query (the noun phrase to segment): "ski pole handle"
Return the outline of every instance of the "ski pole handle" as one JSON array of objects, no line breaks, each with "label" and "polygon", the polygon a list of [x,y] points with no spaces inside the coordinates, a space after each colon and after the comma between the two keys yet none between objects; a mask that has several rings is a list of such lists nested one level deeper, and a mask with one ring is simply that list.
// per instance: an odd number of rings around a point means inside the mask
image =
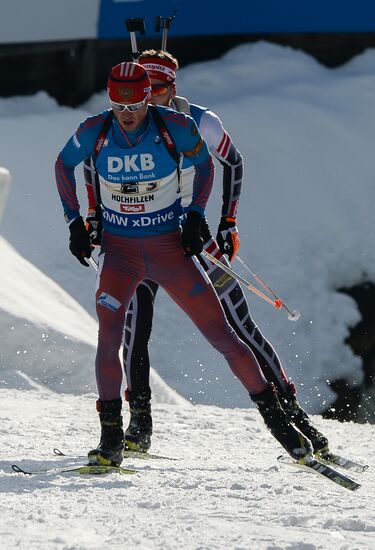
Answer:
[{"label": "ski pole handle", "polygon": [[139,53],[137,43],[136,32],[140,32],[143,36],[145,33],[145,18],[129,18],[125,20],[125,25],[130,35],[132,54],[134,60],[139,57]]},{"label": "ski pole handle", "polygon": [[156,17],[155,22],[155,31],[159,33],[161,28],[162,30],[162,37],[161,50],[162,50],[166,51],[167,47],[168,30],[169,30],[171,23],[176,16],[178,9],[177,7],[173,15],[168,17],[158,16]]}]

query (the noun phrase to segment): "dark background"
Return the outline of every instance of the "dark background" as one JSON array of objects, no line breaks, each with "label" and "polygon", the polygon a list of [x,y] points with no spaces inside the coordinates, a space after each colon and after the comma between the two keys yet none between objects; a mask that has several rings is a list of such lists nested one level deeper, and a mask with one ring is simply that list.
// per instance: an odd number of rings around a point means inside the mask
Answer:
[{"label": "dark background", "polygon": [[[44,89],[62,105],[76,106],[88,99],[92,94],[105,88],[108,71],[114,65],[122,61],[131,59],[131,51],[130,40],[124,25],[124,38],[117,40],[106,40],[100,39],[14,44],[0,44],[0,97],[31,94]],[[323,65],[333,68],[343,64],[366,49],[375,47],[375,33],[275,33],[232,35],[184,36],[178,37],[168,36],[168,50],[178,58],[182,67],[195,62],[216,59],[232,48],[242,43],[264,40],[302,50],[316,58]],[[138,49],[160,48],[160,38],[149,38],[141,36],[138,40]]]}]

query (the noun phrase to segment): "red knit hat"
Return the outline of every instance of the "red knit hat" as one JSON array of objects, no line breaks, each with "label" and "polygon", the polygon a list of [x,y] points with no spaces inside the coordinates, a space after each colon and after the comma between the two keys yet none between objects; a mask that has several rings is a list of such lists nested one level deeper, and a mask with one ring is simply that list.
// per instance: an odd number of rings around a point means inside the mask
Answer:
[{"label": "red knit hat", "polygon": [[147,70],[148,74],[151,79],[155,79],[169,84],[175,80],[177,67],[175,63],[168,59],[162,59],[159,57],[150,55],[143,57],[138,60],[139,64],[143,66]]},{"label": "red knit hat", "polygon": [[151,85],[150,78],[146,70],[140,64],[131,62],[123,62],[113,67],[110,72],[108,79],[107,86],[108,93],[111,100],[117,103],[135,103],[143,101],[148,96],[151,91]]}]

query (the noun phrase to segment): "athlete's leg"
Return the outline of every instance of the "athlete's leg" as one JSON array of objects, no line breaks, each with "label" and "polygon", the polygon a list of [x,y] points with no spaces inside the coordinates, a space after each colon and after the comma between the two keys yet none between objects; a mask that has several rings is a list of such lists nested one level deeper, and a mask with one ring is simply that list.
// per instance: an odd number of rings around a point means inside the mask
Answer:
[{"label": "athlete's leg", "polygon": [[139,285],[129,307],[126,318],[124,337],[123,357],[128,391],[136,395],[146,394],[150,392],[149,377],[150,379],[150,363],[148,346],[151,333],[154,309],[154,301],[158,288],[158,284],[150,280],[144,280]]},{"label": "athlete's leg", "polygon": [[[255,355],[265,377],[268,381],[273,383],[279,392],[284,393],[288,386],[288,382],[287,377],[275,350],[259,329],[251,317],[248,305],[242,289],[237,281],[203,256],[199,256],[199,260],[210,279],[220,300],[230,324],[240,339],[244,341],[251,349]],[[211,254],[227,265],[230,265],[224,256],[222,256],[216,242],[211,235],[207,220],[204,218],[201,225],[202,235],[205,243],[204,248]]]},{"label": "athlete's leg", "polygon": [[[328,448],[328,439],[313,426],[310,419],[297,400],[295,386],[288,379],[275,350],[259,329],[251,317],[247,302],[239,283],[203,256],[199,256],[199,260],[210,279],[220,300],[229,322],[238,335],[251,349],[256,357],[264,375],[268,382],[273,383],[276,389],[281,403],[288,417],[311,441],[316,452]],[[204,248],[227,265],[231,264],[222,256],[216,242],[212,237],[206,219],[202,223],[202,233],[204,237],[205,244]]]},{"label": "athlete's leg", "polygon": [[[204,268],[212,283],[224,309],[228,321],[239,337],[242,340],[250,347],[256,357],[266,379],[274,384],[278,392],[284,393],[287,389],[289,383],[276,352],[270,343],[264,336],[253,320],[250,313],[247,301],[241,288],[238,282],[229,275],[225,273],[217,266],[203,256],[199,256],[199,260]],[[228,265],[227,260],[220,254],[215,241],[212,240],[205,244],[205,249],[220,259],[224,263]]]},{"label": "athlete's leg", "polygon": [[99,323],[98,343],[96,361],[96,373],[99,396],[101,400],[112,400],[120,397],[122,378],[122,368],[119,356],[119,352],[122,342],[125,318],[125,314],[138,284],[144,277],[144,267],[142,251],[136,240],[107,236],[103,239],[102,252],[99,257],[99,267],[97,280],[96,301],[96,307]]},{"label": "athlete's leg", "polygon": [[128,426],[125,432],[125,448],[145,452],[151,447],[152,428],[150,374],[150,364],[148,346],[151,333],[154,308],[154,299],[159,285],[152,280],[144,280],[138,287],[129,307],[126,317],[123,353],[124,365],[127,382],[126,399],[129,404],[130,417]]},{"label": "athlete's leg", "polygon": [[119,352],[122,341],[125,314],[133,294],[138,284],[144,277],[144,268],[142,251],[134,240],[130,242],[111,236],[105,236],[102,243],[97,280],[96,301],[96,306],[99,323],[98,342],[96,361],[96,374],[99,397],[97,405],[101,427],[101,433],[99,445],[88,453],[89,463],[109,465],[114,464],[119,465],[123,458],[124,434],[123,429],[121,389],[122,377],[122,368],[119,357]]}]

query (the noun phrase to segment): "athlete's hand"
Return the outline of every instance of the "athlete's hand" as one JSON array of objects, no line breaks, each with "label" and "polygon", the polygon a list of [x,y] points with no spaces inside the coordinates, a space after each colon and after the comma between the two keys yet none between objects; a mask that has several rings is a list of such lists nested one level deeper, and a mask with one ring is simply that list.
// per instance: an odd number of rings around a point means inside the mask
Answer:
[{"label": "athlete's hand", "polygon": [[193,211],[189,211],[187,215],[186,222],[182,230],[182,246],[186,257],[191,257],[197,255],[201,253],[203,249],[203,240],[201,234],[201,222],[202,216],[197,212]]},{"label": "athlete's hand", "polygon": [[78,260],[81,264],[88,267],[89,265],[85,260],[85,258],[90,258],[92,249],[91,244],[90,237],[89,233],[85,227],[82,216],[80,216],[71,223],[69,227],[70,233],[69,248],[71,252]]},{"label": "athlete's hand", "polygon": [[237,225],[236,227],[236,218],[222,217],[219,225],[217,234],[216,239],[221,252],[224,256],[225,253],[228,257],[229,261],[233,261],[239,249],[240,241]]},{"label": "athlete's hand", "polygon": [[94,209],[88,210],[87,216],[85,222],[86,229],[89,233],[92,245],[96,246],[101,244],[102,225],[102,221],[101,210],[100,206],[98,206]]}]

